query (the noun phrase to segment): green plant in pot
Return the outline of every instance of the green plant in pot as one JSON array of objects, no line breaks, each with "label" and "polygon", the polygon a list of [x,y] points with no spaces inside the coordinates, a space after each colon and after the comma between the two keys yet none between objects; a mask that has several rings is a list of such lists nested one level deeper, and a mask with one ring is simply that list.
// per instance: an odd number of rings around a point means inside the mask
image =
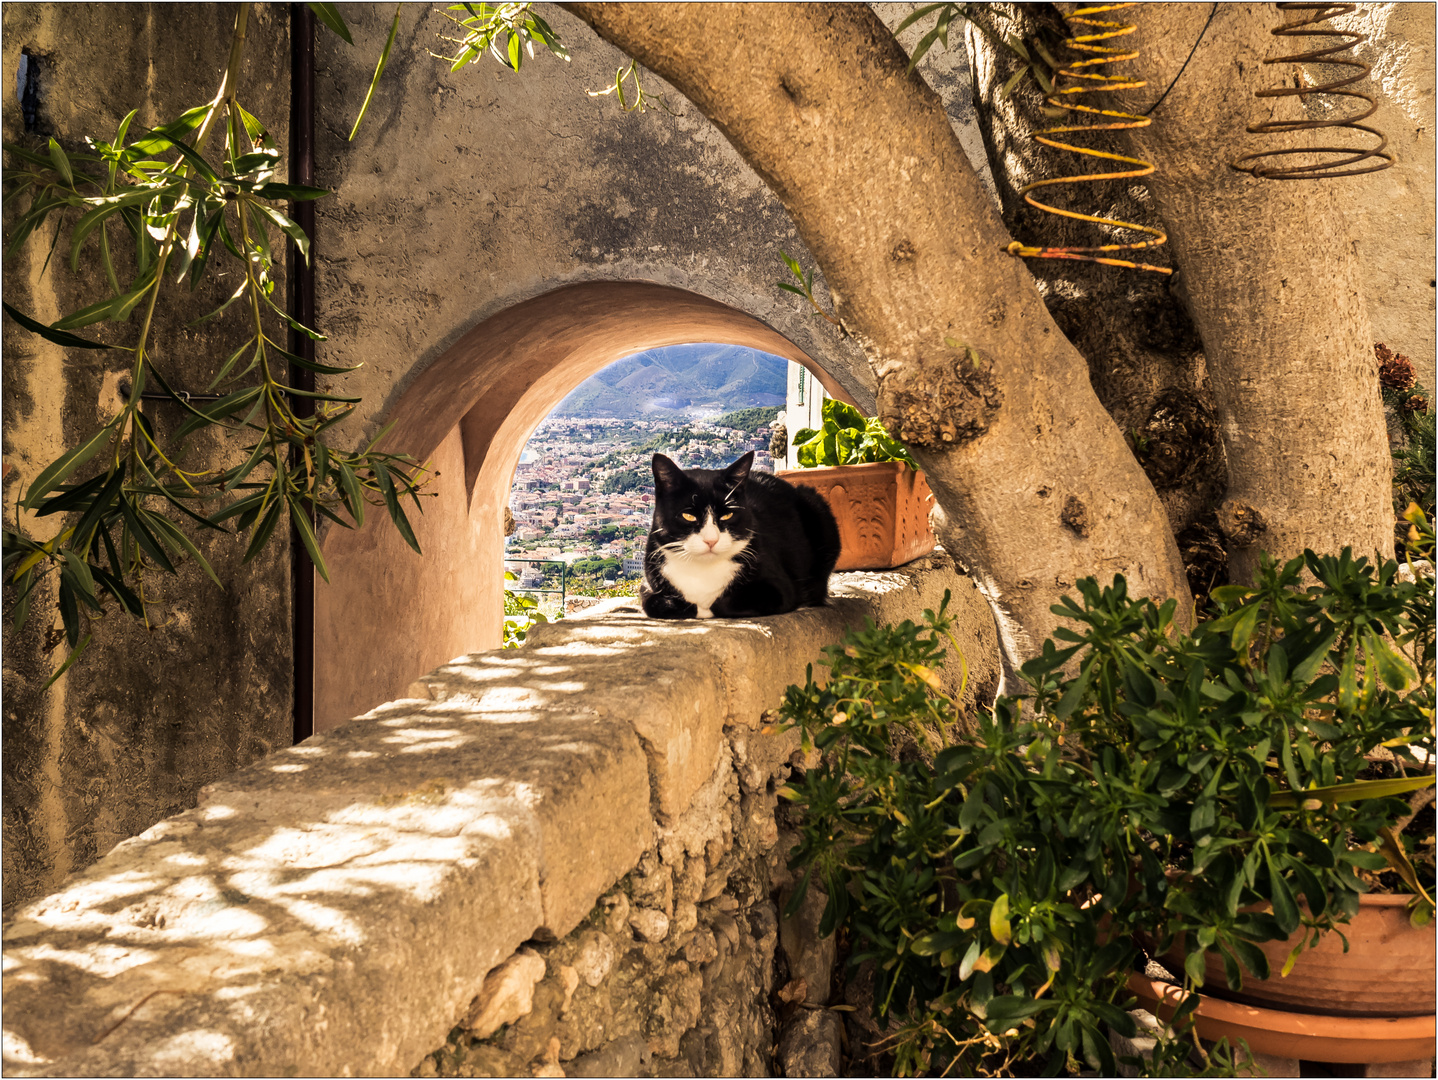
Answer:
[{"label": "green plant in pot", "polygon": [[[1114,1075],[1109,1033],[1134,1034],[1128,979],[1154,953],[1179,951],[1176,974],[1190,990],[1218,980],[1235,992],[1277,972],[1262,947],[1281,940],[1285,963],[1324,930],[1340,932],[1384,874],[1414,889],[1407,911],[1431,956],[1432,836],[1398,834],[1413,792],[1433,784],[1433,579],[1403,580],[1396,562],[1374,565],[1345,553],[1261,564],[1255,585],[1215,591],[1219,616],[1188,633],[1172,625],[1174,606],[1131,597],[1122,578],[1105,588],[1088,578],[1058,611],[1074,621],[1021,669],[1029,689],[967,722],[934,673],[949,620],[943,609],[914,624],[858,631],[830,651],[828,684],[790,688],[780,713],[823,756],[785,792],[802,810],[801,841],[791,864],[829,894],[823,930],[848,927],[853,965],[873,965],[875,1010],[898,1073],[1094,1069]],[[1183,1037],[1161,1039],[1145,1069],[1168,1074],[1232,1069],[1225,1043],[1205,1052],[1186,1024],[1201,995],[1191,994],[1171,1021]],[[1414,507],[1412,550],[1432,552],[1432,529]],[[890,748],[904,734],[920,749],[895,759]]]},{"label": "green plant in pot", "polygon": [[803,468],[831,467],[896,461],[905,463],[916,472],[919,468],[905,447],[891,436],[876,417],[867,419],[854,406],[830,397],[821,406],[822,428],[800,428],[792,437],[798,463]]},{"label": "green plant in pot", "polygon": [[856,408],[836,399],[825,399],[822,408],[823,423],[821,429],[803,428],[794,433],[793,444],[801,469],[780,474],[791,481],[811,486],[826,498],[835,514],[841,537],[841,555],[836,569],[879,569],[900,565],[930,552],[936,542],[927,520],[932,498],[922,473],[904,446],[888,434],[877,418],[865,418]]}]

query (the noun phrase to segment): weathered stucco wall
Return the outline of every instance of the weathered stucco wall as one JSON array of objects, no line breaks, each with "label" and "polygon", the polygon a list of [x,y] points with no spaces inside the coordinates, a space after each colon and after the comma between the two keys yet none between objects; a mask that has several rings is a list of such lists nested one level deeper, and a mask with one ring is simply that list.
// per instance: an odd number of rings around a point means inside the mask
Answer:
[{"label": "weathered stucco wall", "polygon": [[[42,585],[23,633],[11,632],[13,589],[5,592],[3,899],[7,906],[46,892],[125,838],[194,803],[198,788],[290,742],[292,718],[288,549],[283,535],[256,561],[241,567],[245,545],[231,536],[194,535],[226,588],[222,593],[191,560],[176,578],[150,575],[151,630],[115,610],[89,625],[94,637],[85,654],[48,691],[41,689],[67,654],[51,629],[60,625],[53,584]],[[3,17],[4,140],[30,146],[52,134],[69,152],[83,151],[82,136],[110,139],[126,112],[139,108],[130,137],[212,97],[226,61],[235,12],[231,6],[146,4],[34,5],[4,5]],[[62,349],[3,320],[4,497],[8,514],[41,469],[114,415],[117,376],[128,371],[128,353]],[[202,391],[238,341],[234,325],[223,318],[193,331],[184,325],[218,304],[233,288],[219,281],[195,294],[173,288],[157,309],[151,342],[175,388]],[[97,266],[70,273],[65,242],[43,272],[49,236],[36,235],[4,268],[4,299],[23,312],[49,322],[109,294]],[[288,25],[284,8],[260,5],[251,16],[241,98],[283,144],[288,137]],[[40,110],[28,132],[16,95],[16,75],[22,48],[35,55]],[[192,439],[191,468],[231,464],[220,440]],[[161,432],[178,424],[182,413],[170,403],[150,403],[146,413]],[[65,526],[64,514],[41,519],[21,517],[33,537],[48,539]],[[129,248],[114,225],[110,237],[118,261]],[[7,241],[14,204],[6,211]]]},{"label": "weathered stucco wall", "polygon": [[1364,273],[1365,296],[1375,339],[1413,359],[1421,381],[1434,390],[1435,324],[1435,135],[1435,24],[1433,8],[1417,3],[1362,4],[1353,14],[1336,18],[1333,24],[1370,35],[1370,40],[1355,49],[1354,56],[1373,67],[1369,83],[1355,87],[1373,96],[1379,108],[1366,122],[1384,133],[1397,160],[1393,168],[1347,182],[1345,208]]}]

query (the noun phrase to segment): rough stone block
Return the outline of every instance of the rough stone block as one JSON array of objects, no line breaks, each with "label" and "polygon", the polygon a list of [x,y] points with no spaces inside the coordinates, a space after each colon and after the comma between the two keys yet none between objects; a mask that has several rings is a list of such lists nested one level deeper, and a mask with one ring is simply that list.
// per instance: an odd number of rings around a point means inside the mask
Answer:
[{"label": "rough stone block", "polygon": [[799,1009],[785,1024],[780,1036],[776,1053],[786,1077],[835,1077],[839,1076],[841,1039],[838,1014],[828,1009]]}]

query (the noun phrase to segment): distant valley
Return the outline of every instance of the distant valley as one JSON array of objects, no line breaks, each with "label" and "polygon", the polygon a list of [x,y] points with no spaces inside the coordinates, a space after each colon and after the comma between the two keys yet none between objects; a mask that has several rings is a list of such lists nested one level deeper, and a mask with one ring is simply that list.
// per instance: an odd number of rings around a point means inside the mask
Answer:
[{"label": "distant valley", "polygon": [[552,416],[579,418],[660,418],[667,415],[702,418],[752,406],[782,406],[786,398],[787,360],[744,347],[718,344],[692,344],[666,347],[631,356],[609,366],[577,387],[552,411]]}]

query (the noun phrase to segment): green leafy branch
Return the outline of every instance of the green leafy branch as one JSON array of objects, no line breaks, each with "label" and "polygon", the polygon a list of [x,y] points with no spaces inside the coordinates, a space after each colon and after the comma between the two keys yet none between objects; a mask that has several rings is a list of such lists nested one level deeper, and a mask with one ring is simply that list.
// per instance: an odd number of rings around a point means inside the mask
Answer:
[{"label": "green leafy branch", "polygon": [[813,271],[804,272],[799,263],[785,252],[781,250],[780,257],[791,273],[799,281],[798,286],[784,281],[774,283],[781,289],[798,295],[806,299],[817,313],[835,326],[841,326],[839,319],[823,309],[814,296],[812,288],[813,282]]},{"label": "green leafy branch", "polygon": [[[647,93],[642,87],[640,80],[640,69],[637,61],[631,59],[628,64],[617,69],[613,85],[601,91],[585,91],[591,97],[615,95],[622,111],[643,113],[646,109],[657,107],[668,113],[674,112],[663,95]],[[632,79],[634,89],[627,98],[624,87],[625,82]]]},{"label": "green leafy branch", "polygon": [[[329,575],[311,524],[316,513],[347,527],[362,525],[365,502],[384,506],[410,547],[420,550],[399,499],[407,494],[418,504],[426,470],[407,455],[377,450],[381,434],[358,452],[339,450],[323,435],[350,414],[361,399],[294,388],[285,381],[286,364],[333,376],[355,370],[306,360],[278,344],[278,320],[318,342],[325,336],[295,321],[275,302],[275,243],[287,237],[306,260],[310,241],[282,204],[323,197],[327,190],[276,181],[282,160],[264,126],[239,103],[237,92],[250,6],[240,5],[220,88],[213,100],[127,142],[135,111],[123,118],[112,141],[86,140],[87,152],[68,152],[52,137],[42,149],[6,145],[12,164],[3,174],[5,204],[19,207],[5,257],[12,257],[34,233],[55,226],[51,253],[68,227],[70,267],[101,266],[111,294],[46,325],[5,306],[22,327],[61,346],[121,350],[133,353],[127,398],[116,416],[41,470],[17,501],[14,526],[3,529],[4,578],[18,593],[13,627],[24,626],[36,587],[55,576],[65,639],[72,651],[56,677],[90,641],[81,620],[103,616],[105,597],[148,625],[149,573],[177,574],[177,563],[191,557],[219,585],[219,577],[182,526],[204,530],[249,533],[246,563],[263,551],[281,520],[290,520],[322,577]],[[247,327],[207,389],[227,388],[218,399],[200,408],[173,386],[155,359],[151,329],[167,281],[197,290],[211,264],[230,256],[243,268],[238,286],[218,307],[188,325],[206,324],[239,302]],[[238,464],[227,468],[187,468],[187,437],[211,428],[243,439]],[[162,437],[142,410],[142,394],[152,384],[187,416],[169,437]],[[98,323],[118,331],[137,310],[144,313],[138,330],[126,341],[95,341],[71,332]],[[64,513],[69,524],[47,541],[30,537],[20,512],[42,518]],[[213,134],[221,140],[218,166],[204,156]],[[111,230],[131,258],[117,260]],[[314,415],[301,415],[300,399],[314,401]]]},{"label": "green leafy branch", "polygon": [[[980,711],[970,728],[956,723],[959,696],[943,692],[941,642],[953,622],[942,606],[917,626],[865,627],[826,649],[829,678],[789,687],[778,717],[821,754],[780,793],[802,812],[791,868],[801,877],[792,908],[814,884],[828,893],[820,933],[844,926],[852,943],[851,966],[871,961],[876,1015],[899,1074],[1118,1074],[1109,1033],[1135,1035],[1127,981],[1149,952],[1194,990],[1217,977],[1239,992],[1247,981],[1286,973],[1303,950],[1353,917],[1363,891],[1380,885],[1411,893],[1410,920],[1419,927],[1433,920],[1432,826],[1415,837],[1406,832],[1434,785],[1434,591],[1432,526],[1416,504],[1408,511],[1411,580],[1395,561],[1306,554],[1281,565],[1264,557],[1252,586],[1214,590],[1218,617],[1187,632],[1174,625],[1176,606],[1130,595],[1121,575],[1106,587],[1088,578],[1054,612],[1068,621],[1019,671],[1030,691]],[[1148,1075],[1232,1075],[1227,1048],[1203,1048],[1186,1028],[1196,994],[1160,1037],[1151,1062],[1124,1061]],[[1288,960],[1271,970],[1263,942],[1283,941]],[[912,738],[920,753],[894,753]]]},{"label": "green leafy branch", "polygon": [[[999,100],[1008,100],[1025,75],[1030,75],[1047,96],[1054,92],[1054,78],[1061,67],[1045,44],[1036,38],[1027,42],[1013,34],[1001,35],[987,25],[989,14],[979,5],[940,2],[920,6],[895,28],[895,36],[930,15],[935,15],[935,24],[919,41],[910,57],[908,71],[912,70],[936,42],[949,49],[949,30],[954,19],[959,18],[966,20],[994,44],[1022,62],[1000,91]],[[1052,119],[1065,114],[1063,110],[1046,107],[1042,111]]]},{"label": "green leafy branch", "polygon": [[455,56],[432,55],[451,64],[451,70],[455,71],[477,60],[487,53],[500,63],[518,73],[526,56],[534,59],[536,39],[553,54],[566,62],[570,61],[570,55],[548,23],[535,12],[533,2],[494,4],[483,3],[477,4],[464,3],[450,6],[447,11],[465,13],[468,17],[460,19],[443,12],[446,18],[465,31],[461,38],[443,38],[460,46]]}]

